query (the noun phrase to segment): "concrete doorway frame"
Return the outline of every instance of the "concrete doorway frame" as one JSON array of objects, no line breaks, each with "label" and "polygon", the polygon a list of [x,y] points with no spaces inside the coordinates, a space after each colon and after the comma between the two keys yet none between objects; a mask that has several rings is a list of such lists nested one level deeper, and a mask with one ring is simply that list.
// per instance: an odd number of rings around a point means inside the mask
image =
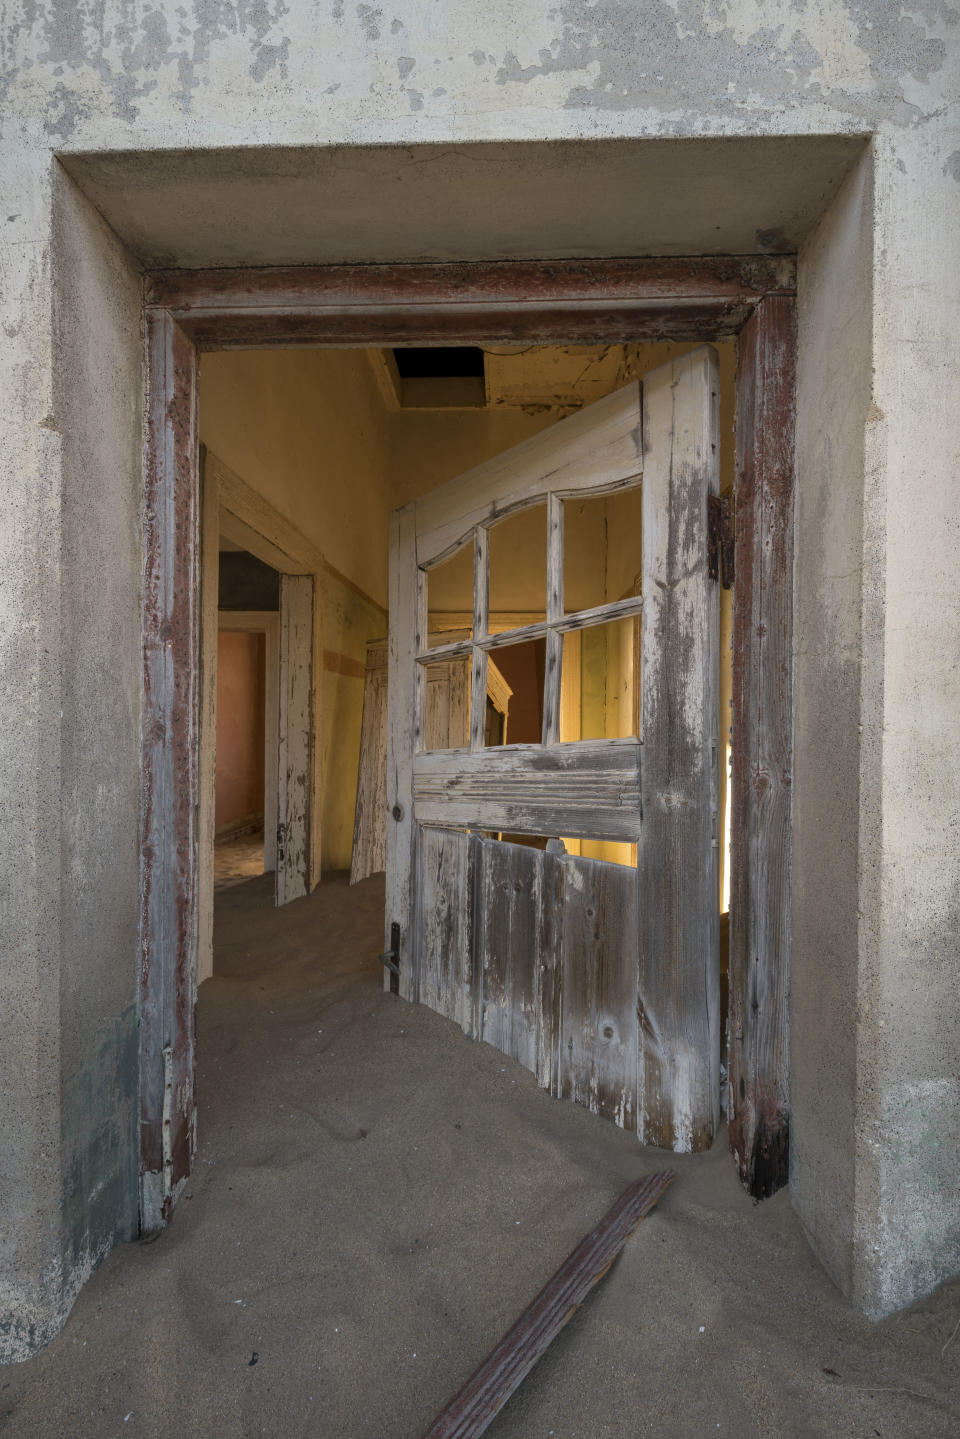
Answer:
[{"label": "concrete doorway frame", "polygon": [[744,1185],[759,1198],[787,1183],[789,1135],[787,1020],[789,957],[790,788],[792,769],[792,623],[795,376],[795,263],[792,256],[377,265],[149,272],[145,278],[146,396],[143,527],[143,702],[141,790],[140,1036],[141,1050],[140,1139],[141,1229],[163,1225],[191,1168],[196,1147],[193,1019],[198,939],[198,841],[200,674],[200,466],[197,423],[198,353],[204,349],[494,343],[552,344],[738,338],[733,710],[734,740],[730,992],[730,1140]]}]

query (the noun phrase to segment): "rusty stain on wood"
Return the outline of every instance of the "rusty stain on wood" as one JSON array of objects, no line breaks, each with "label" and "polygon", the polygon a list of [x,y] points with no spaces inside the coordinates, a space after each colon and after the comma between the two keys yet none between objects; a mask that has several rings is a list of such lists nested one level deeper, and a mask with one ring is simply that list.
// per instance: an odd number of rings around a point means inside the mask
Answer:
[{"label": "rusty stain on wood", "polygon": [[427,340],[452,343],[524,339],[544,343],[609,343],[613,340],[700,339],[736,334],[765,293],[795,288],[795,260],[789,256],[741,256],[682,259],[655,257],[630,260],[468,263],[302,267],[154,272],[147,277],[148,303],[168,307],[200,345],[239,346],[270,344],[401,344]]},{"label": "rusty stain on wood", "polygon": [[147,312],[146,436],[143,509],[143,690],[141,784],[140,1042],[141,1046],[140,1165],[142,1183],[153,1176],[156,1204],[140,1221],[150,1227],[169,1216],[175,1189],[191,1170],[195,1140],[194,1056],[197,925],[196,898],[196,821],[198,790],[198,644],[199,544],[195,348],[167,312]]},{"label": "rusty stain on wood", "polygon": [[477,1439],[485,1430],[609,1268],[639,1222],[652,1210],[673,1178],[673,1171],[668,1170],[641,1178],[626,1188],[595,1229],[580,1243],[493,1350],[424,1433],[423,1439]]},{"label": "rusty stain on wood", "polygon": [[730,1143],[743,1183],[755,1198],[767,1197],[787,1182],[789,1163],[788,1029],[790,820],[792,763],[792,614],[795,339],[794,303],[791,297],[773,295],[763,300],[741,335],[737,396],[737,507],[733,714],[731,951],[730,960]]}]

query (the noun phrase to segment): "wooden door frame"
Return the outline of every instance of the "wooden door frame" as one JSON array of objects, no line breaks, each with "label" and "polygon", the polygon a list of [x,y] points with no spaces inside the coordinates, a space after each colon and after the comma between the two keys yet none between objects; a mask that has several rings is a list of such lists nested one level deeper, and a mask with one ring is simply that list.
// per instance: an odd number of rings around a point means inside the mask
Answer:
[{"label": "wooden door frame", "polygon": [[795,386],[795,259],[787,255],[623,260],[459,263],[152,271],[144,278],[145,394],[143,524],[143,665],[140,967],[142,1228],[163,1224],[191,1167],[195,1145],[193,1018],[196,986],[200,560],[200,501],[197,414],[198,353],[203,349],[465,343],[582,344],[739,338],[737,397],[737,516],[734,627],[730,1052],[731,1142],[744,1184],[756,1196],[772,1193],[787,1180],[790,789],[792,765],[792,582]]}]

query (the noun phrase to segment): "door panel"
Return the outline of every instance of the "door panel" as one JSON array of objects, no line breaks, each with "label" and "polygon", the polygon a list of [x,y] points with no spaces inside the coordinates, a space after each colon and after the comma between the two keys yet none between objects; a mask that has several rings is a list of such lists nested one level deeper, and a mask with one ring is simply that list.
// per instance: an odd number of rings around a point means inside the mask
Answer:
[{"label": "door panel", "polygon": [[568,856],[562,861],[561,960],[561,1022],[558,1093],[631,1130],[636,1119],[637,1041],[638,878],[636,870],[604,861]]},{"label": "door panel", "polygon": [[[398,922],[402,996],[428,1004],[536,1072],[540,1083],[654,1142],[682,1149],[709,1144],[718,1121],[719,1045],[716,862],[716,603],[706,580],[706,509],[719,467],[715,351],[705,346],[597,403],[395,513],[392,522],[388,752],[387,935]],[[546,501],[547,588],[543,615],[513,632],[491,634],[488,613],[490,532],[505,515]],[[499,646],[536,639],[545,641],[542,744],[488,746],[483,723],[488,674]],[[430,646],[429,569],[472,539],[474,558],[473,627],[468,639]],[[426,744],[428,667],[452,661],[470,676],[470,725],[460,744],[432,750]],[[600,523],[604,556],[616,554],[615,586],[607,563],[584,611],[565,604],[565,527]],[[640,534],[611,523],[599,497],[633,490]],[[617,842],[630,864],[566,853],[559,835],[604,854],[604,843]],[[586,703],[596,739],[560,742],[560,732],[582,734]],[[542,837],[546,849],[503,842],[502,833]]]},{"label": "door panel", "polygon": [[641,997],[644,1042],[640,1048],[639,1133],[643,1141],[682,1151],[708,1147],[719,1123],[719,1056],[720,1048],[717,763],[718,586],[707,575],[706,493],[716,492],[719,463],[716,356],[706,347],[655,371],[644,380],[644,485],[642,666],[643,812],[638,861],[642,897],[639,992]]},{"label": "door panel", "polygon": [[311,576],[280,575],[280,678],[278,754],[276,901],[278,906],[310,893],[310,804],[314,742],[312,714],[314,606],[314,582]]},{"label": "door panel", "polygon": [[458,1023],[470,1033],[473,985],[471,969],[473,948],[473,883],[476,848],[476,839],[464,832],[423,827],[419,839],[418,873],[420,882],[418,898],[419,966],[419,1000]]},{"label": "door panel", "polygon": [[481,1008],[479,1036],[536,1074],[538,1065],[538,1042],[542,1021],[540,1010],[540,970],[543,954],[543,853],[537,849],[486,839],[480,841],[480,871],[476,897],[479,914],[478,950],[480,958]]}]

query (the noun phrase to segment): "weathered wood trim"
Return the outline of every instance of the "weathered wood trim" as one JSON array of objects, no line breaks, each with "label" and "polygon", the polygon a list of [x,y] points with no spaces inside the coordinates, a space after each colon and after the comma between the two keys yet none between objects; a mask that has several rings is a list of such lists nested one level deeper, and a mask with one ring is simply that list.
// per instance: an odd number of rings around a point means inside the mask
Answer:
[{"label": "weathered wood trim", "polygon": [[604,624],[638,615],[642,612],[644,603],[642,595],[632,595],[617,601],[613,601],[585,610],[572,612],[560,618],[552,627],[562,634],[582,630],[595,625]]},{"label": "weathered wood trim", "polygon": [[541,900],[539,946],[540,964],[537,1027],[538,1042],[537,1063],[538,1086],[559,1097],[559,1051],[562,1016],[562,923],[564,842],[558,837],[549,839],[542,863]]},{"label": "weathered wood trim", "polygon": [[787,1182],[789,1150],[788,1036],[790,835],[792,760],[792,611],[795,386],[795,304],[790,296],[771,296],[763,300],[741,334],[737,386],[737,464],[734,621],[731,949],[730,964],[730,1143],[744,1184],[756,1198],[767,1196]]},{"label": "weathered wood trim", "polygon": [[197,986],[213,974],[213,935],[215,876],[214,870],[215,822],[215,781],[217,698],[217,665],[219,621],[219,499],[216,475],[207,464],[205,448],[201,446],[199,472],[200,510],[200,635],[199,676],[197,904],[198,917]]},{"label": "weathered wood trim", "polygon": [[562,497],[555,492],[548,495],[547,586],[547,617],[551,627],[547,640],[545,658],[545,682],[542,730],[542,740],[545,745],[556,745],[561,737],[561,716],[564,692],[563,675],[563,641],[556,627],[563,617],[564,605],[564,555],[565,509]]},{"label": "weathered wood trim", "polygon": [[606,740],[551,746],[517,745],[471,753],[462,750],[436,751],[414,757],[412,788],[417,823],[551,836],[560,833],[590,838],[635,841],[640,827],[640,746],[636,740]]},{"label": "weathered wood trim", "polygon": [[[486,652],[475,643],[472,652],[470,726],[470,749],[475,752],[482,750],[485,744],[487,680],[488,658]],[[488,625],[489,593],[489,530],[479,526],[474,536],[474,596],[473,633],[475,638],[486,634]]]},{"label": "weathered wood trim", "polygon": [[389,646],[388,673],[387,775],[387,833],[392,836],[386,847],[385,951],[391,949],[391,925],[396,922],[400,928],[399,950],[396,957],[400,966],[400,994],[413,1002],[418,999],[413,938],[414,930],[413,887],[416,870],[416,830],[413,813],[413,755],[420,745],[425,715],[423,668],[411,662],[426,636],[425,587],[415,561],[415,508],[411,505],[392,512],[390,533],[389,610],[392,619]]},{"label": "weathered wood trim", "polygon": [[191,1170],[195,1143],[194,1032],[198,930],[197,901],[197,842],[199,726],[199,509],[195,347],[167,312],[148,312],[146,319],[146,435],[142,526],[143,548],[143,697],[141,773],[140,1053],[141,1057],[140,1129],[141,1229],[151,1231],[167,1221],[178,1189]]},{"label": "weathered wood trim", "polygon": [[416,657],[419,664],[431,664],[443,662],[451,659],[472,657],[474,646],[471,640],[467,639],[436,646],[430,649],[420,652]]},{"label": "weathered wood trim", "polygon": [[563,642],[562,633],[552,626],[547,633],[545,652],[544,706],[541,737],[544,746],[556,746],[560,739],[560,724],[562,681],[562,662]]},{"label": "weathered wood trim", "polygon": [[638,878],[637,869],[569,854],[561,862],[563,874],[561,945],[562,1009],[558,1064],[558,1093],[623,1128],[635,1131],[637,1119],[638,1050]]},{"label": "weathered wood trim", "polygon": [[147,303],[169,308],[201,346],[392,344],[434,342],[468,343],[474,340],[538,343],[582,343],[718,337],[737,333],[764,294],[795,287],[795,261],[791,256],[652,258],[628,260],[325,266],[154,272],[147,276]]},{"label": "weathered wood trim", "polygon": [[384,870],[387,817],[386,800],[387,723],[386,716],[387,688],[387,641],[369,641],[367,645],[358,774],[351,862],[350,883],[354,884],[372,874]]},{"label": "weathered wood trim", "polygon": [[720,1014],[715,779],[717,741],[716,678],[718,636],[716,587],[707,577],[707,495],[717,491],[719,472],[718,380],[716,351],[706,345],[646,375],[644,385],[643,589],[644,593],[641,694],[643,742],[643,824],[639,834],[640,930],[638,1132],[641,1141],[684,1152],[708,1148],[719,1125]]},{"label": "weathered wood trim", "polygon": [[275,881],[276,904],[282,905],[310,893],[314,873],[315,807],[313,800],[315,740],[313,720],[313,696],[316,674],[315,628],[317,600],[314,577],[283,575],[280,581],[279,662],[278,805],[278,823],[285,836],[283,857],[278,853]]}]

